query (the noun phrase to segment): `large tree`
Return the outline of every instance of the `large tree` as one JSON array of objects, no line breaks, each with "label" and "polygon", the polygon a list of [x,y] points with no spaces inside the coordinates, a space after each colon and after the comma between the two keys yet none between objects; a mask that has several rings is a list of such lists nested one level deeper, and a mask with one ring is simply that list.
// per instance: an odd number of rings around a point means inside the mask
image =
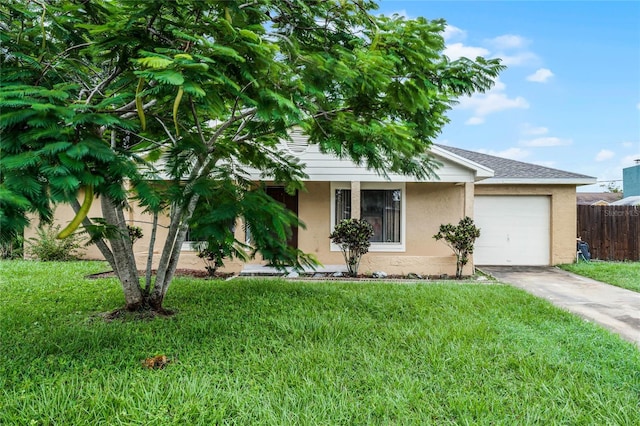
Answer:
[{"label": "large tree", "polygon": [[[266,195],[260,186],[249,178],[248,169],[261,171],[267,179],[283,183],[290,192],[301,188],[305,170],[278,145],[296,125],[323,151],[351,159],[381,173],[397,172],[422,178],[435,175],[436,164],[425,152],[447,121],[445,114],[460,97],[489,89],[502,68],[498,60],[484,58],[449,60],[444,54],[444,20],[408,19],[375,15],[376,3],[366,0],[256,0],[238,1],[208,0],[31,0],[5,0],[0,7],[0,60],[1,64],[0,113],[0,228],[3,240],[9,238],[28,223],[27,214],[34,211],[45,221],[50,220],[54,203],[72,203],[78,213],[72,224],[82,222],[122,283],[127,309],[161,310],[189,225],[228,241],[235,219],[243,216],[257,237],[253,247],[274,262],[312,263],[314,259],[286,246],[286,236],[298,220]],[[124,211],[134,201],[154,215],[167,214],[170,218],[168,237],[163,243],[156,279],[140,280],[126,226]],[[100,201],[104,217],[94,220],[84,217],[94,194]],[[208,213],[192,218],[196,206],[209,205]],[[81,206],[76,197],[83,188],[87,198]]]}]

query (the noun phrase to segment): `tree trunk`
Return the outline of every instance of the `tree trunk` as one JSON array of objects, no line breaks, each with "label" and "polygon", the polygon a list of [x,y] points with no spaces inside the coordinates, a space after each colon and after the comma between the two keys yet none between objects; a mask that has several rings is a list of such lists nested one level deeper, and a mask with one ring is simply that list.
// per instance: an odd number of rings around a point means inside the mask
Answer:
[{"label": "tree trunk", "polygon": [[158,223],[158,212],[154,212],[153,217],[152,231],[151,233],[148,252],[146,269],[145,272],[145,278],[144,293],[145,297],[148,297],[151,287],[151,281],[153,257],[156,238]]},{"label": "tree trunk", "polygon": [[116,226],[120,232],[108,239],[112,248],[115,271],[121,283],[123,291],[125,297],[126,309],[131,311],[138,310],[144,307],[145,303],[140,286],[137,267],[133,252],[133,248],[128,236],[128,230],[124,221],[124,215],[121,207],[116,207],[108,197],[102,196],[101,201],[104,220],[110,225]]},{"label": "tree trunk", "polygon": [[171,220],[168,234],[158,268],[156,279],[153,288],[148,297],[148,301],[150,308],[159,312],[163,312],[162,304],[167,291],[175,273],[182,248],[188,229],[188,223],[192,216],[200,196],[193,193],[186,208],[178,206],[174,206],[171,215]]}]

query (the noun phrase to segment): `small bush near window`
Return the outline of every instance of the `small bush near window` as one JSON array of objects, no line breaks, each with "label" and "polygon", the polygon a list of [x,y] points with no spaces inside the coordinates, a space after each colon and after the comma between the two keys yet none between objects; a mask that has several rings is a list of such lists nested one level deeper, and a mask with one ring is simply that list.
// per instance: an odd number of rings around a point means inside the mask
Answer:
[{"label": "small bush near window", "polygon": [[374,230],[371,224],[364,220],[360,219],[344,219],[335,226],[334,232],[330,234],[330,238],[333,243],[339,245],[342,251],[347,267],[349,276],[357,276],[359,266],[362,256],[368,252],[370,245],[370,238],[374,235]]},{"label": "small bush near window", "polygon": [[141,228],[137,226],[127,225],[127,227],[129,235],[130,240],[132,244],[143,237],[143,233]]},{"label": "small bush near window", "polygon": [[66,238],[62,239],[56,238],[60,231],[60,225],[46,227],[39,227],[37,230],[37,237],[31,237],[27,243],[28,247],[27,250],[30,255],[42,261],[66,261],[77,260],[81,254],[82,242],[82,238],[75,233]]},{"label": "small bush near window", "polygon": [[200,242],[195,246],[198,253],[197,256],[203,260],[205,264],[205,268],[209,276],[213,277],[218,269],[224,266],[224,258],[232,256],[230,245],[219,244],[215,244],[211,242]]},{"label": "small bush near window", "polygon": [[463,217],[457,226],[452,224],[440,225],[439,232],[432,237],[438,241],[443,239],[446,244],[450,247],[456,256],[457,261],[456,274],[456,278],[461,278],[464,265],[468,264],[469,255],[473,253],[475,240],[480,236],[480,229],[476,227],[472,219],[468,217]]}]

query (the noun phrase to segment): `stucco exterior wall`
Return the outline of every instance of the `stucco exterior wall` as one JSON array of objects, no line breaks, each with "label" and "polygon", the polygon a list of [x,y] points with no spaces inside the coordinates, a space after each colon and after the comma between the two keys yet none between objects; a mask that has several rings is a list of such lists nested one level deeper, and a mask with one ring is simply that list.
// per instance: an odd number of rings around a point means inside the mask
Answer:
[{"label": "stucco exterior wall", "polygon": [[[474,195],[545,195],[551,198],[550,224],[551,228],[551,264],[570,263],[575,257],[576,219],[576,191],[574,185],[483,185],[444,183],[408,183],[405,188],[405,250],[400,252],[371,251],[364,256],[359,270],[364,273],[382,270],[389,274],[407,274],[412,272],[426,275],[455,274],[455,257],[446,245],[432,238],[442,223],[456,223],[465,215],[473,216]],[[331,231],[331,184],[327,182],[306,182],[306,190],[299,193],[299,217],[306,225],[306,229],[299,229],[298,246],[302,251],[313,254],[325,265],[342,265],[344,262],[341,251],[333,250],[328,237]],[[139,268],[144,269],[147,259],[147,252],[151,234],[152,217],[134,206],[126,215],[129,224],[142,227],[144,237],[135,243],[134,250]],[[164,215],[160,217],[154,251],[154,268],[157,266],[167,232],[168,217]],[[179,268],[204,269],[204,262],[198,258],[196,252],[185,247],[181,254]],[[56,223],[64,227],[75,214],[69,205],[59,205],[56,210]],[[96,246],[88,246],[84,257],[88,259],[103,259]],[[239,272],[242,268],[242,261],[226,261],[224,271]],[[101,217],[100,201],[95,200],[88,217]],[[35,237],[35,219],[33,225],[25,230],[25,238]],[[236,228],[238,240],[244,240],[243,228],[240,223]],[[465,274],[470,274],[474,268],[471,261],[465,268]],[[261,263],[259,259],[249,263]]]},{"label": "stucco exterior wall", "polygon": [[[75,217],[75,213],[70,204],[58,204],[55,208],[53,226],[60,225],[60,230],[64,229],[68,224]],[[26,242],[33,238],[37,238],[37,231],[39,224],[39,219],[35,214],[29,214],[30,226],[26,227],[24,231],[24,236]],[[83,247],[82,252],[82,258],[90,260],[102,260],[103,258],[101,254],[95,245]],[[99,200],[95,198],[87,216],[90,217],[102,217],[101,209]],[[84,190],[79,193],[79,202],[82,203],[84,199]],[[26,258],[30,257],[28,251],[28,244],[25,244],[26,252]]]},{"label": "stucco exterior wall", "polygon": [[576,224],[577,220],[576,197],[576,189],[574,185],[489,185],[481,184],[475,186],[475,195],[545,195],[551,198],[550,225],[550,239],[551,245],[550,249],[551,265],[575,262],[576,244]]},{"label": "stucco exterior wall", "polygon": [[[406,183],[406,193],[405,252],[391,252],[371,251],[364,256],[359,270],[364,273],[382,270],[389,274],[407,274],[411,272],[428,275],[455,274],[455,258],[450,250],[444,243],[435,241],[432,237],[442,223],[457,223],[464,215],[465,207],[472,203],[472,194],[466,186],[447,183]],[[345,262],[340,251],[332,250],[329,237],[331,230],[331,187],[329,182],[306,182],[307,191],[299,194],[299,216],[308,228],[299,231],[299,247],[302,251],[314,254],[324,265],[340,265]],[[473,265],[469,264],[464,273],[470,273]]]}]

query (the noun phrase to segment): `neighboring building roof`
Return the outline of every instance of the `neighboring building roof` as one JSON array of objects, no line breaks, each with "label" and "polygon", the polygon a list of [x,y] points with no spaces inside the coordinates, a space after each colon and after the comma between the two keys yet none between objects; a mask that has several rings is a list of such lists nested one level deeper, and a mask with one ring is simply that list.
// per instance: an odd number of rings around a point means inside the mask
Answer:
[{"label": "neighboring building roof", "polygon": [[617,201],[610,203],[610,205],[615,206],[640,206],[640,196],[629,196]]},{"label": "neighboring building roof", "polygon": [[600,192],[596,193],[592,192],[579,192],[576,194],[577,204],[580,205],[606,205],[612,203],[621,199],[623,194],[620,193],[608,192],[604,193]]},{"label": "neighboring building roof", "polygon": [[478,184],[540,184],[544,183],[557,184],[567,184],[586,185],[596,183],[596,178],[585,175],[551,168],[504,158],[458,148],[437,144],[436,146],[493,170],[495,173],[494,177],[478,182]]}]

